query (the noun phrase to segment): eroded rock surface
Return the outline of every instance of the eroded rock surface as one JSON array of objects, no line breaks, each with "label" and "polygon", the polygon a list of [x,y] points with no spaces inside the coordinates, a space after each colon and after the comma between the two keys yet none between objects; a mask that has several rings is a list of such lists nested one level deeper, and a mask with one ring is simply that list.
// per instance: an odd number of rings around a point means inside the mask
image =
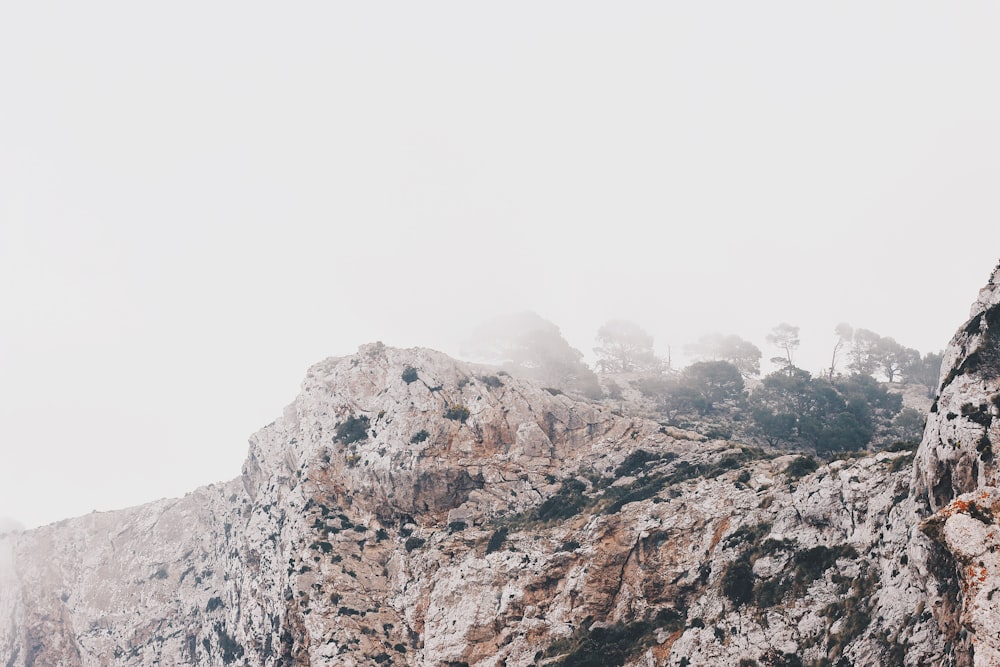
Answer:
[{"label": "eroded rock surface", "polygon": [[320,362],[309,370],[300,394],[279,419],[254,435],[241,478],[168,501],[63,521],[43,528],[0,536],[0,665],[417,665],[433,667],[559,665],[998,665],[998,494],[993,449],[997,439],[997,274],[947,352],[943,387],[919,450],[837,461],[797,479],[793,458],[634,419],[429,350],[397,350],[373,343],[352,356]]}]

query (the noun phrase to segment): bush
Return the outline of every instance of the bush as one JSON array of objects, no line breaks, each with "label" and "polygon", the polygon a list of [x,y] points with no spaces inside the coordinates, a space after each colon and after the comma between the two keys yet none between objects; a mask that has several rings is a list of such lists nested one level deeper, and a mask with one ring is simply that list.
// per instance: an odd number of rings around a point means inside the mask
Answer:
[{"label": "bush", "polygon": [[407,539],[404,546],[406,551],[410,552],[423,546],[426,542],[426,540],[418,537],[412,536]]},{"label": "bush", "polygon": [[426,429],[422,429],[411,437],[410,443],[415,444],[420,443],[426,441],[429,437],[429,433]]},{"label": "bush", "polygon": [[789,463],[785,471],[791,481],[797,480],[817,470],[819,466],[815,459],[811,457],[800,456]]},{"label": "bush", "polygon": [[596,627],[591,623],[592,619],[586,619],[571,636],[557,640],[544,651],[543,656],[554,657],[562,655],[561,659],[547,664],[563,667],[616,667],[624,664],[653,643],[653,626],[647,621],[639,621],[627,624],[619,623],[606,627]]},{"label": "bush", "polygon": [[562,482],[559,490],[533,510],[531,518],[538,521],[545,522],[567,519],[577,514],[589,502],[583,492],[587,489],[586,484],[574,478]]},{"label": "bush", "polygon": [[507,527],[501,527],[492,534],[489,540],[486,550],[486,554],[489,554],[498,551],[506,539],[508,532]]},{"label": "bush", "polygon": [[338,426],[335,432],[334,441],[345,444],[349,444],[364,440],[368,437],[369,419],[367,416],[363,415],[359,417],[349,416],[346,421]]},{"label": "bush", "polygon": [[503,383],[498,376],[494,375],[487,375],[481,376],[478,379],[485,384],[488,388],[495,389],[503,386]]},{"label": "bush", "polygon": [[416,369],[412,367],[408,367],[404,369],[404,370],[400,378],[408,384],[418,380],[418,373]]},{"label": "bush", "polygon": [[722,589],[727,598],[737,607],[741,606],[751,601],[753,597],[753,570],[748,560],[742,558],[729,564],[722,577]]},{"label": "bush", "polygon": [[468,408],[461,404],[456,404],[448,407],[444,415],[445,418],[458,421],[465,423],[470,416],[470,412]]}]

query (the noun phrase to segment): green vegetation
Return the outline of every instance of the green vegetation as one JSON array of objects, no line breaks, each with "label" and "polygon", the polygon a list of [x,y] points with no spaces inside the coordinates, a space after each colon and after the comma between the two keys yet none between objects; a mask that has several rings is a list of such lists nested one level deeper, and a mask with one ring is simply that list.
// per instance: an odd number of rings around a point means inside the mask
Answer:
[{"label": "green vegetation", "polygon": [[605,627],[596,627],[588,617],[571,637],[553,642],[544,652],[544,656],[550,658],[560,657],[557,661],[546,663],[563,667],[619,667],[653,643],[653,632],[656,626],[646,620],[627,624],[619,623]]},{"label": "green vegetation", "polygon": [[352,415],[347,420],[336,427],[334,441],[344,444],[350,444],[364,440],[368,437],[369,419],[367,416],[363,415],[356,417]]},{"label": "green vegetation", "polygon": [[784,472],[791,481],[795,481],[817,470],[819,465],[813,457],[799,456],[789,463]]},{"label": "green vegetation", "polygon": [[485,375],[477,378],[490,389],[494,389],[502,387],[503,383],[497,375]]},{"label": "green vegetation", "polygon": [[498,551],[505,541],[508,534],[508,528],[504,526],[496,530],[491,536],[488,542],[486,550],[486,555]]},{"label": "green vegetation", "polygon": [[430,435],[428,431],[423,428],[411,437],[410,442],[412,444],[417,444],[426,441]]},{"label": "green vegetation", "polygon": [[611,320],[602,325],[597,333],[597,341],[601,344],[593,350],[598,356],[597,367],[603,372],[647,372],[659,370],[664,363],[653,352],[653,338],[634,322],[623,320]]},{"label": "green vegetation", "polygon": [[[811,585],[837,563],[837,559],[855,559],[859,556],[851,545],[839,545],[832,547],[821,545],[797,551],[795,542],[788,539],[774,539],[769,537],[771,525],[766,522],[755,526],[745,526],[733,532],[724,542],[724,548],[743,547],[741,555],[728,565],[721,578],[722,593],[737,607],[752,604],[762,608],[768,608],[778,604],[787,597],[798,598],[803,596]],[[761,556],[772,556],[782,552],[792,553],[784,570],[776,576],[766,579],[757,579],[753,572],[753,565]]]},{"label": "green vegetation", "polygon": [[571,478],[562,482],[559,490],[531,511],[528,516],[529,521],[544,523],[557,521],[569,518],[579,513],[590,501],[584,493],[588,487],[585,483],[575,478]]},{"label": "green vegetation", "polygon": [[418,373],[416,369],[412,367],[406,367],[402,373],[401,379],[408,384],[409,384],[418,380]]},{"label": "green vegetation", "polygon": [[470,412],[468,408],[461,404],[454,404],[449,406],[448,406],[444,414],[444,417],[451,420],[459,421],[465,423],[470,416]]},{"label": "green vegetation", "polygon": [[522,312],[497,318],[479,327],[470,341],[471,351],[486,357],[500,360],[505,370],[497,373],[501,378],[505,372],[533,380],[542,385],[580,394],[589,399],[600,399],[603,395],[597,375],[583,362],[583,354],[567,342],[556,325],[532,312]]},{"label": "green vegetation", "polygon": [[814,378],[808,373],[799,369],[791,368],[768,375],[749,399],[754,432],[772,446],[783,443],[804,445],[823,455],[866,448],[879,427],[887,428],[902,406],[902,399],[868,376],[856,375],[832,381]]}]

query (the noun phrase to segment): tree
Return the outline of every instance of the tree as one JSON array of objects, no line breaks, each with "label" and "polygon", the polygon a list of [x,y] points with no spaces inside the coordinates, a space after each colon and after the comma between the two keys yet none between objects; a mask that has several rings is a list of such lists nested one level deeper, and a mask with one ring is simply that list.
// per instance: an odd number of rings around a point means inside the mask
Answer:
[{"label": "tree", "polygon": [[919,361],[920,355],[917,350],[903,346],[890,337],[883,337],[877,341],[875,348],[875,354],[878,365],[889,383],[893,383],[897,376],[901,375],[904,368],[912,365],[915,359]]},{"label": "tree", "polygon": [[737,399],[743,395],[744,385],[742,374],[736,366],[726,361],[708,361],[691,364],[682,371],[678,385],[678,389],[688,396],[693,407],[702,415],[712,412],[718,404]]},{"label": "tree", "polygon": [[529,311],[498,317],[479,327],[464,347],[465,352],[483,360],[500,365],[509,372],[535,380],[545,385],[579,392],[591,398],[600,398],[603,393],[596,375],[582,360],[584,354],[571,346],[563,337],[557,325]]},{"label": "tree", "polygon": [[828,375],[828,380],[833,381],[836,371],[838,354],[845,345],[849,345],[853,336],[853,329],[849,323],[840,323],[835,328],[834,332],[837,337],[837,341],[833,349],[832,357]]},{"label": "tree", "polygon": [[754,344],[736,335],[709,334],[701,338],[698,342],[688,347],[689,351],[703,360],[718,360],[727,361],[735,366],[740,372],[743,377],[752,377],[760,374],[760,368],[761,350]]},{"label": "tree", "polygon": [[669,421],[673,421],[678,415],[692,409],[690,397],[680,390],[679,375],[649,375],[634,381],[633,385],[645,396],[655,401],[657,411]]},{"label": "tree", "polygon": [[848,356],[849,360],[848,367],[854,373],[871,376],[879,367],[878,354],[878,345],[881,338],[876,332],[860,328],[854,331],[851,347]]},{"label": "tree", "polygon": [[905,382],[918,384],[927,388],[927,397],[934,397],[938,387],[943,357],[943,352],[928,353],[922,357],[910,357],[903,367],[903,377]]},{"label": "tree", "polygon": [[785,355],[773,357],[769,360],[773,363],[783,366],[783,370],[790,376],[794,367],[793,354],[800,344],[799,335],[799,327],[782,322],[774,328],[766,337],[768,343],[780,349]]},{"label": "tree", "polygon": [[628,372],[657,370],[662,367],[662,362],[656,356],[653,350],[653,337],[647,333],[636,323],[625,320],[609,320],[597,331],[597,341],[601,344],[593,350],[599,356],[598,367],[603,372]]},{"label": "tree", "polygon": [[903,408],[898,414],[893,421],[893,433],[901,442],[916,446],[920,441],[922,437],[926,422],[925,416],[917,410],[912,408]]},{"label": "tree", "polygon": [[765,377],[750,399],[754,431],[771,445],[783,442],[796,442],[813,448],[820,454],[865,448],[879,429],[886,429],[901,408],[901,397],[889,391],[869,376],[855,375],[832,382],[825,379],[816,379],[800,369],[793,369],[790,374],[781,369]]}]

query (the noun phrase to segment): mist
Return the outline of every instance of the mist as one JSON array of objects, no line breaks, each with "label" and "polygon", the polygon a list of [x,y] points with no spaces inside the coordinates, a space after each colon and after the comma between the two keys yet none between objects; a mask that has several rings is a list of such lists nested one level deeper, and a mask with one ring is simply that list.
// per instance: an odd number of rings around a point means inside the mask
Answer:
[{"label": "mist", "polygon": [[437,348],[457,356],[479,325],[505,313],[536,312],[593,366],[596,331],[609,319],[633,320],[652,336],[657,353],[685,364],[685,346],[715,332],[742,336],[773,356],[764,336],[781,321],[802,328],[797,364],[815,373],[828,365],[838,322],[869,329],[926,353],[944,348],[997,261],[1000,92],[988,84],[1000,59],[996,7],[850,3],[822,8],[790,3],[699,5],[509,4],[489,8],[453,3],[344,7],[309,4],[274,12],[262,6],[174,4],[162,10],[111,2],[53,12],[36,3],[0,11],[0,509],[30,527],[71,516],[146,502],[238,476],[250,435],[294,399],[306,368],[325,357],[349,354],[365,342]]}]

